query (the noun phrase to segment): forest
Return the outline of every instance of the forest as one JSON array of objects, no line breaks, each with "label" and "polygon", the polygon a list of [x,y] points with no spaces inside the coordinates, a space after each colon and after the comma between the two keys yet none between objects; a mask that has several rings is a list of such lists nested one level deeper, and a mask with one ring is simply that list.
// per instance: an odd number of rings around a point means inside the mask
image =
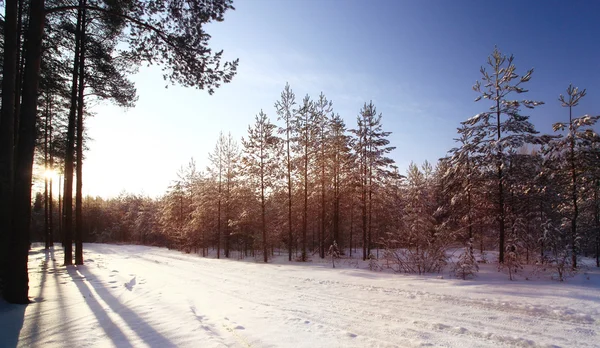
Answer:
[{"label": "forest", "polygon": [[[211,164],[206,168],[197,168],[193,158],[178,171],[167,192],[157,199],[126,193],[114,198],[85,197],[82,206],[83,241],[155,245],[218,258],[255,258],[268,262],[273,255],[285,254],[290,262],[329,257],[334,243],[343,257],[384,260],[396,271],[422,274],[441,271],[448,263],[448,249],[463,248],[458,271],[465,277],[475,275],[477,266],[474,248],[485,258],[485,250],[498,251],[500,267],[512,273],[526,264],[546,264],[566,276],[577,270],[579,256],[595,257],[597,267],[600,237],[600,205],[599,138],[593,127],[599,116],[577,115],[576,107],[587,91],[570,85],[552,104],[564,108],[564,122],[553,125],[555,134],[539,134],[525,113],[544,102],[526,100],[526,83],[533,77],[533,70],[518,73],[512,58],[495,49],[481,71],[481,78],[474,87],[482,112],[457,124],[456,146],[436,163],[411,163],[406,173],[401,173],[387,155],[393,148],[383,124],[384,117],[370,101],[357,111],[356,124],[346,125],[326,95],[297,97],[287,84],[274,104],[277,114],[270,117],[259,110],[245,137],[239,140],[223,132],[208,156]],[[38,193],[34,206],[34,233],[41,241],[49,228],[62,241],[58,217],[60,204],[51,203],[46,208],[48,193]],[[41,146],[39,159],[47,157]]]},{"label": "forest", "polygon": [[[344,120],[355,115],[339,115],[325,93],[297,97],[288,83],[279,97],[273,96],[276,114],[268,115],[261,110],[248,110],[256,115],[243,139],[235,139],[224,129],[209,156],[210,166],[198,169],[193,159],[179,169],[167,192],[157,199],[131,193],[112,198],[82,196],[86,144],[85,119],[94,113],[89,106],[102,101],[133,108],[138,97],[130,76],[142,64],[162,65],[166,82],[205,90],[212,94],[221,84],[231,82],[237,72],[238,60],[222,62],[222,51],[212,52],[203,24],[223,21],[225,11],[233,9],[232,0],[209,0],[210,6],[189,6],[178,1],[98,1],[6,0],[3,30],[2,118],[0,132],[0,211],[3,294],[9,303],[28,303],[27,252],[31,242],[44,241],[47,249],[60,242],[64,247],[64,265],[83,264],[83,242],[120,243],[161,246],[210,257],[240,259],[252,257],[268,262],[273,255],[285,254],[290,262],[332,256],[386,261],[394,271],[419,274],[440,272],[448,263],[448,250],[462,249],[455,272],[465,278],[474,276],[487,251],[497,251],[499,266],[511,275],[525,264],[546,264],[566,276],[579,270],[581,256],[593,257],[600,268],[600,140],[594,126],[599,116],[578,113],[577,105],[587,92],[573,85],[557,87],[557,94],[548,98],[549,107],[564,109],[564,121],[553,125],[554,134],[539,134],[526,112],[545,103],[527,99],[527,82],[534,78],[533,70],[517,70],[513,57],[496,48],[482,60],[481,75],[473,88],[481,112],[457,124],[456,147],[448,150],[447,156],[434,162],[413,163],[402,173],[389,156],[394,147],[384,126],[384,116],[370,100],[357,110],[356,121],[347,125]],[[33,162],[44,173],[58,173],[61,189],[53,193],[53,175],[33,175]],[[41,190],[32,192],[32,182],[42,179]]]}]

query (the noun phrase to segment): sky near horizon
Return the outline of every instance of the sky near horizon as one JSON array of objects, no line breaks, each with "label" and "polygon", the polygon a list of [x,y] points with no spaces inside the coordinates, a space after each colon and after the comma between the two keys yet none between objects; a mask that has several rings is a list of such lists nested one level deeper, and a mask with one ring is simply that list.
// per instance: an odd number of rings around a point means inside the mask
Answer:
[{"label": "sky near horizon", "polygon": [[138,90],[139,100],[135,108],[124,110],[111,105],[99,104],[90,109],[97,115],[87,120],[87,130],[91,140],[84,164],[84,194],[106,197],[117,196],[121,191],[158,197],[164,193],[180,168],[194,158],[199,169],[204,169],[221,131],[241,140],[261,109],[275,122],[276,116],[274,104],[288,81],[300,102],[306,93],[316,98],[321,91],[333,102],[334,110],[343,117],[348,128],[355,127],[357,115],[364,103],[372,100],[383,117],[383,129],[392,133],[389,139],[396,149],[391,156],[403,172],[411,161],[421,163],[425,160],[435,163],[453,147],[459,122],[489,109],[487,101],[473,102],[477,95],[471,88],[480,77],[479,70],[496,45],[504,54],[514,54],[518,74],[535,67],[532,79],[527,85],[529,92],[522,98],[545,101],[545,105],[527,113],[540,132],[550,133],[552,123],[569,118],[557,99],[570,83],[588,90],[588,94],[575,110],[575,115],[600,114],[600,15],[600,2],[579,0],[567,1],[509,1],[496,2],[465,0],[396,1],[392,0],[363,1],[355,0],[254,0],[233,2],[237,10],[226,13],[224,22],[211,24],[206,29],[212,36],[210,46],[215,50],[223,49],[225,60],[240,59],[238,73],[231,83],[223,85],[210,97],[206,91],[170,86],[166,89],[159,67],[144,67],[132,78]]}]

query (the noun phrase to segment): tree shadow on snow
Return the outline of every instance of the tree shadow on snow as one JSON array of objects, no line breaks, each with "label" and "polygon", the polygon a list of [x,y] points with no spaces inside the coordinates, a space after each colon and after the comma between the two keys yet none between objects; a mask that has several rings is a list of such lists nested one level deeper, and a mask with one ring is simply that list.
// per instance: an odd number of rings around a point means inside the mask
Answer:
[{"label": "tree shadow on snow", "polygon": [[9,304],[2,299],[0,299],[0,346],[5,347],[16,347],[19,340],[20,332],[23,326],[25,311],[27,307],[26,305],[21,305]]},{"label": "tree shadow on snow", "polygon": [[98,320],[98,321],[108,336],[112,339],[114,344],[119,347],[132,347],[122,330],[112,321],[100,303],[94,296],[98,296],[114,313],[119,315],[122,319],[129,327],[133,331],[148,345],[154,347],[175,347],[175,345],[150,325],[136,313],[123,304],[106,289],[102,283],[96,282],[88,283],[92,288],[85,284],[83,279],[94,279],[97,277],[88,270],[86,266],[77,266],[73,268],[69,268],[69,273],[82,294],[86,299],[88,305]]}]

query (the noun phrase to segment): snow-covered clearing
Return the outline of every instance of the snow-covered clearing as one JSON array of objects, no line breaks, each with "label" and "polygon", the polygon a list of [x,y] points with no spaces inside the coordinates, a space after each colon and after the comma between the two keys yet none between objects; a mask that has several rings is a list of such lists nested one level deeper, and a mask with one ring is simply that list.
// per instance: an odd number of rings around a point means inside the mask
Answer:
[{"label": "snow-covered clearing", "polygon": [[398,346],[495,347],[499,346],[556,347],[600,347],[600,274],[595,270],[562,283],[546,280],[508,282],[506,275],[497,273],[492,265],[486,265],[476,280],[440,279],[436,276],[401,275],[359,269],[346,265],[332,270],[329,263],[288,264],[284,262],[272,264],[209,259],[153,247],[88,244],[84,246],[86,266],[65,268],[62,264],[62,249],[46,252],[39,246],[34,247],[30,256],[30,295],[35,302],[25,307],[0,303],[0,346],[57,347],[113,346],[124,347],[379,347]]}]

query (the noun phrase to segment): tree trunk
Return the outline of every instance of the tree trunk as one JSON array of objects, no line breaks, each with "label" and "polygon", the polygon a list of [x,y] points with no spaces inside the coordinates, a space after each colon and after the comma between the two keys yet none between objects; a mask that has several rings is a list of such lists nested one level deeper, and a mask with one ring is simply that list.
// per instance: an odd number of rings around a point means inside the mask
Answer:
[{"label": "tree trunk", "polygon": [[17,58],[19,49],[17,41],[18,32],[17,23],[17,10],[18,4],[17,0],[5,0],[4,47],[3,57],[4,61],[2,87],[2,106],[0,122],[0,232],[0,278],[2,278],[7,270],[8,262],[6,258],[8,254],[9,237],[12,232],[12,201],[14,178],[14,150],[15,134],[14,130],[16,91],[15,87],[17,72]]},{"label": "tree trunk", "polygon": [[326,213],[325,206],[325,162],[324,145],[325,147],[323,136],[321,138],[321,162],[322,160],[321,167],[321,215],[320,238],[320,256],[323,260],[325,257],[325,211]]},{"label": "tree trunk", "polygon": [[81,17],[80,46],[79,63],[79,71],[77,123],[76,150],[77,154],[76,179],[75,220],[76,218],[75,235],[75,264],[79,265],[83,265],[83,237],[82,194],[82,177],[83,155],[83,121],[84,117],[85,63],[86,17],[86,9],[85,11],[86,0],[82,0]]},{"label": "tree trunk", "polygon": [[292,241],[293,237],[292,232],[292,191],[291,170],[290,147],[290,129],[289,122],[290,121],[286,120],[286,135],[287,157],[287,168],[288,190],[288,261],[292,261]]},{"label": "tree trunk", "polygon": [[18,141],[15,159],[15,174],[13,198],[13,225],[8,254],[8,261],[11,266],[7,273],[7,280],[4,292],[4,296],[8,303],[29,303],[28,294],[28,278],[27,267],[29,243],[29,235],[31,216],[31,190],[33,161],[36,138],[36,122],[38,86],[41,62],[42,42],[45,21],[44,10],[44,0],[30,0],[30,18],[26,51],[26,62],[24,74],[23,97],[23,105],[20,116]]},{"label": "tree trunk", "polygon": [[595,241],[595,252],[596,266],[600,268],[600,207],[598,199],[598,192],[600,189],[600,179],[595,180],[594,195],[594,219],[596,232]]},{"label": "tree trunk", "polygon": [[[82,12],[80,7],[78,11],[78,16],[76,28],[76,39],[74,64],[72,76],[71,102],[68,121],[66,150],[65,161],[64,188],[63,200],[64,220],[63,224],[64,232],[64,265],[72,265],[73,216],[73,206],[72,202],[73,198],[73,181],[75,142],[75,132],[78,89],[79,63],[81,27]],[[82,0],[80,0],[79,5],[82,6]]]},{"label": "tree trunk", "polygon": [[[23,74],[25,63],[25,56],[22,52],[21,48],[25,46],[21,41],[24,29],[23,28],[23,0],[18,0],[17,23],[17,35],[16,39],[17,45],[16,61],[18,65],[16,72],[15,90],[14,97],[14,119],[13,123],[14,135],[14,146],[17,145],[19,129],[19,122],[21,106],[21,96],[22,90]],[[27,22],[29,22],[29,12],[27,15]]]},{"label": "tree trunk", "polygon": [[218,195],[218,209],[217,230],[217,259],[220,259],[221,239],[221,196],[222,198],[221,172],[222,168],[221,167],[221,157],[222,155],[219,149],[219,162]]},{"label": "tree trunk", "polygon": [[572,121],[572,107],[569,105],[570,131],[571,135],[570,148],[571,180],[572,178],[571,196],[573,208],[573,215],[571,223],[571,255],[572,269],[577,269],[577,255],[578,251],[577,246],[578,241],[577,234],[577,221],[579,213],[578,209],[577,182],[577,178],[575,158],[575,135],[574,127]]},{"label": "tree trunk", "polygon": [[[304,203],[303,215],[302,248],[302,253],[301,257],[303,262],[307,261],[306,248],[307,223],[308,196],[308,140],[309,139],[305,139],[304,160]],[[306,137],[308,138],[308,133]]]},{"label": "tree trunk", "polygon": [[48,250],[50,246],[49,235],[49,215],[48,192],[48,137],[49,117],[49,113],[48,98],[46,98],[45,114],[44,137],[44,229],[45,249]]},{"label": "tree trunk", "polygon": [[268,248],[266,228],[265,203],[265,197],[264,188],[265,190],[264,178],[265,172],[264,174],[263,151],[263,147],[266,144],[262,144],[261,147],[261,204],[262,222],[263,248],[264,262],[267,263],[268,261]]},{"label": "tree trunk", "polygon": [[[498,210],[499,232],[499,263],[504,263],[505,227],[505,217],[503,185],[502,155],[502,148],[498,143],[497,164],[498,186],[499,193],[498,202]],[[497,94],[497,140],[500,141],[501,137],[501,129],[500,125],[501,123],[500,100]]]},{"label": "tree trunk", "polygon": [[58,180],[58,186],[59,184],[58,191],[58,234],[62,245],[64,249],[65,246],[64,242],[63,221],[63,215],[62,194],[62,185],[63,181],[61,177],[61,175],[59,175]]}]

